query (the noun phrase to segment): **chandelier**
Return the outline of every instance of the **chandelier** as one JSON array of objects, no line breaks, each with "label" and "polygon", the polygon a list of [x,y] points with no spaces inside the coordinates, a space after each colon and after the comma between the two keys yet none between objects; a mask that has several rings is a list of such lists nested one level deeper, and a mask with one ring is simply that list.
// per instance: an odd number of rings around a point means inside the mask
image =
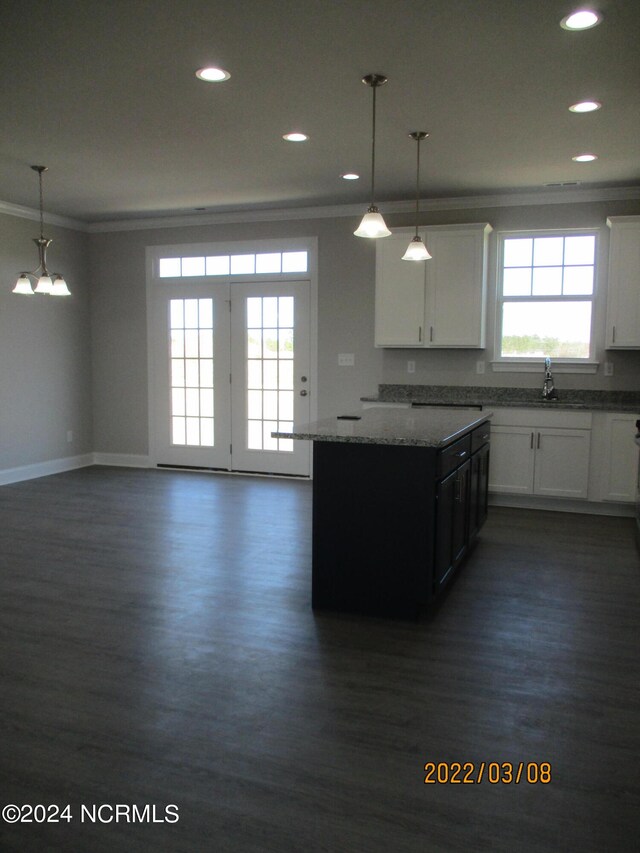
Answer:
[{"label": "chandelier", "polygon": [[[43,233],[43,197],[42,178],[43,172],[47,170],[46,166],[34,165],[30,167],[39,174],[40,237],[33,240],[38,248],[39,256],[39,265],[33,272],[21,272],[17,280],[12,292],[23,295],[44,294],[55,296],[67,296],[71,295],[65,280],[60,273],[49,273],[46,262],[46,250],[52,242],[52,238],[46,238]],[[36,283],[35,291],[32,287],[32,280]]]}]

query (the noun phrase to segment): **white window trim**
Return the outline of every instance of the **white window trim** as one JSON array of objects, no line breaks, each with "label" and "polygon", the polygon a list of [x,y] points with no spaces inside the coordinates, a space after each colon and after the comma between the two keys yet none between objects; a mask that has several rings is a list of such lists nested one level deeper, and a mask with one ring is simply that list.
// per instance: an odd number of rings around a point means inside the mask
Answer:
[{"label": "white window trim", "polygon": [[592,302],[590,342],[590,354],[588,359],[553,359],[553,373],[596,374],[599,368],[599,362],[594,358],[595,348],[595,333],[596,303],[602,266],[601,249],[601,238],[602,228],[598,226],[578,228],[527,229],[513,231],[501,231],[497,233],[496,286],[494,352],[496,354],[491,362],[492,372],[531,373],[538,373],[545,360],[540,358],[524,358],[502,357],[498,355],[502,348],[502,310],[503,298],[502,294],[503,272],[504,242],[506,238],[529,237],[555,237],[559,236],[591,234],[595,235],[594,290],[590,298]]}]

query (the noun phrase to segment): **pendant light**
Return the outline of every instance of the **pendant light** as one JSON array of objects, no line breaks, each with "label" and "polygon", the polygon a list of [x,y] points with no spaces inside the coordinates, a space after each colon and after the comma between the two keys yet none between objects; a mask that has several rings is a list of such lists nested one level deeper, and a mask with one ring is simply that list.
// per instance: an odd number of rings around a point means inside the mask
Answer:
[{"label": "pendant light", "polygon": [[45,238],[43,232],[43,200],[42,177],[43,172],[48,170],[46,166],[34,165],[30,167],[39,174],[40,237],[33,240],[38,248],[40,264],[33,272],[21,272],[12,292],[24,295],[33,295],[34,291],[32,288],[31,279],[36,282],[35,293],[56,296],[67,296],[71,295],[63,276],[58,273],[49,273],[46,262],[46,252],[53,239]]},{"label": "pendant light", "polygon": [[370,74],[362,78],[362,82],[371,87],[373,91],[372,146],[371,171],[371,203],[358,228],[354,233],[356,236],[368,238],[379,238],[388,236],[392,233],[386,226],[383,218],[375,204],[375,142],[376,120],[376,89],[388,81],[385,76],[377,74]]},{"label": "pendant light", "polygon": [[409,134],[410,138],[414,139],[417,144],[416,196],[416,232],[402,258],[403,260],[416,261],[422,261],[432,259],[428,251],[418,232],[419,222],[419,204],[420,186],[419,182],[420,166],[420,142],[424,139],[428,137],[428,132],[416,131]]}]

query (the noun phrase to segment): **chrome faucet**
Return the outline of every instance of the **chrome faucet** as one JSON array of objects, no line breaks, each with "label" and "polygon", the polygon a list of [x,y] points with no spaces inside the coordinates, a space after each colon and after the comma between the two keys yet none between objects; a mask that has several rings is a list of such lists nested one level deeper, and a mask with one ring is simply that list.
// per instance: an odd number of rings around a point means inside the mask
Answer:
[{"label": "chrome faucet", "polygon": [[558,398],[557,392],[554,385],[554,381],[551,372],[551,361],[550,357],[545,357],[545,377],[543,385],[542,396],[544,400],[557,400]]}]

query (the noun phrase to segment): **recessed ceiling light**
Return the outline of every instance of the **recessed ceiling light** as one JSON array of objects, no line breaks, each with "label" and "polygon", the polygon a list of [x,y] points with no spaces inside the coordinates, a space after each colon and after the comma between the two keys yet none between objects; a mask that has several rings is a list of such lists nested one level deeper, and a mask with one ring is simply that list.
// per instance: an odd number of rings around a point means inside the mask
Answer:
[{"label": "recessed ceiling light", "polygon": [[575,11],[564,18],[560,23],[561,27],[568,30],[582,30],[590,28],[600,23],[603,16],[599,13],[589,9],[581,9]]},{"label": "recessed ceiling light", "polygon": [[345,180],[355,180],[359,179],[360,176],[358,174],[349,172],[342,175],[340,176]]},{"label": "recessed ceiling light", "polygon": [[231,76],[230,73],[223,69],[215,67],[204,67],[195,72],[197,77],[202,80],[208,82],[220,82],[228,80]]},{"label": "recessed ceiling light", "polygon": [[601,104],[596,101],[584,101],[573,104],[569,108],[569,110],[575,113],[586,113],[590,112],[595,111],[601,108]]},{"label": "recessed ceiling light", "polygon": [[578,155],[572,157],[573,161],[582,163],[583,162],[590,162],[594,161],[598,159],[597,155],[590,153],[586,153]]},{"label": "recessed ceiling light", "polygon": [[293,132],[284,135],[283,137],[286,141],[297,142],[301,142],[306,141],[309,137],[305,134],[300,132]]}]

